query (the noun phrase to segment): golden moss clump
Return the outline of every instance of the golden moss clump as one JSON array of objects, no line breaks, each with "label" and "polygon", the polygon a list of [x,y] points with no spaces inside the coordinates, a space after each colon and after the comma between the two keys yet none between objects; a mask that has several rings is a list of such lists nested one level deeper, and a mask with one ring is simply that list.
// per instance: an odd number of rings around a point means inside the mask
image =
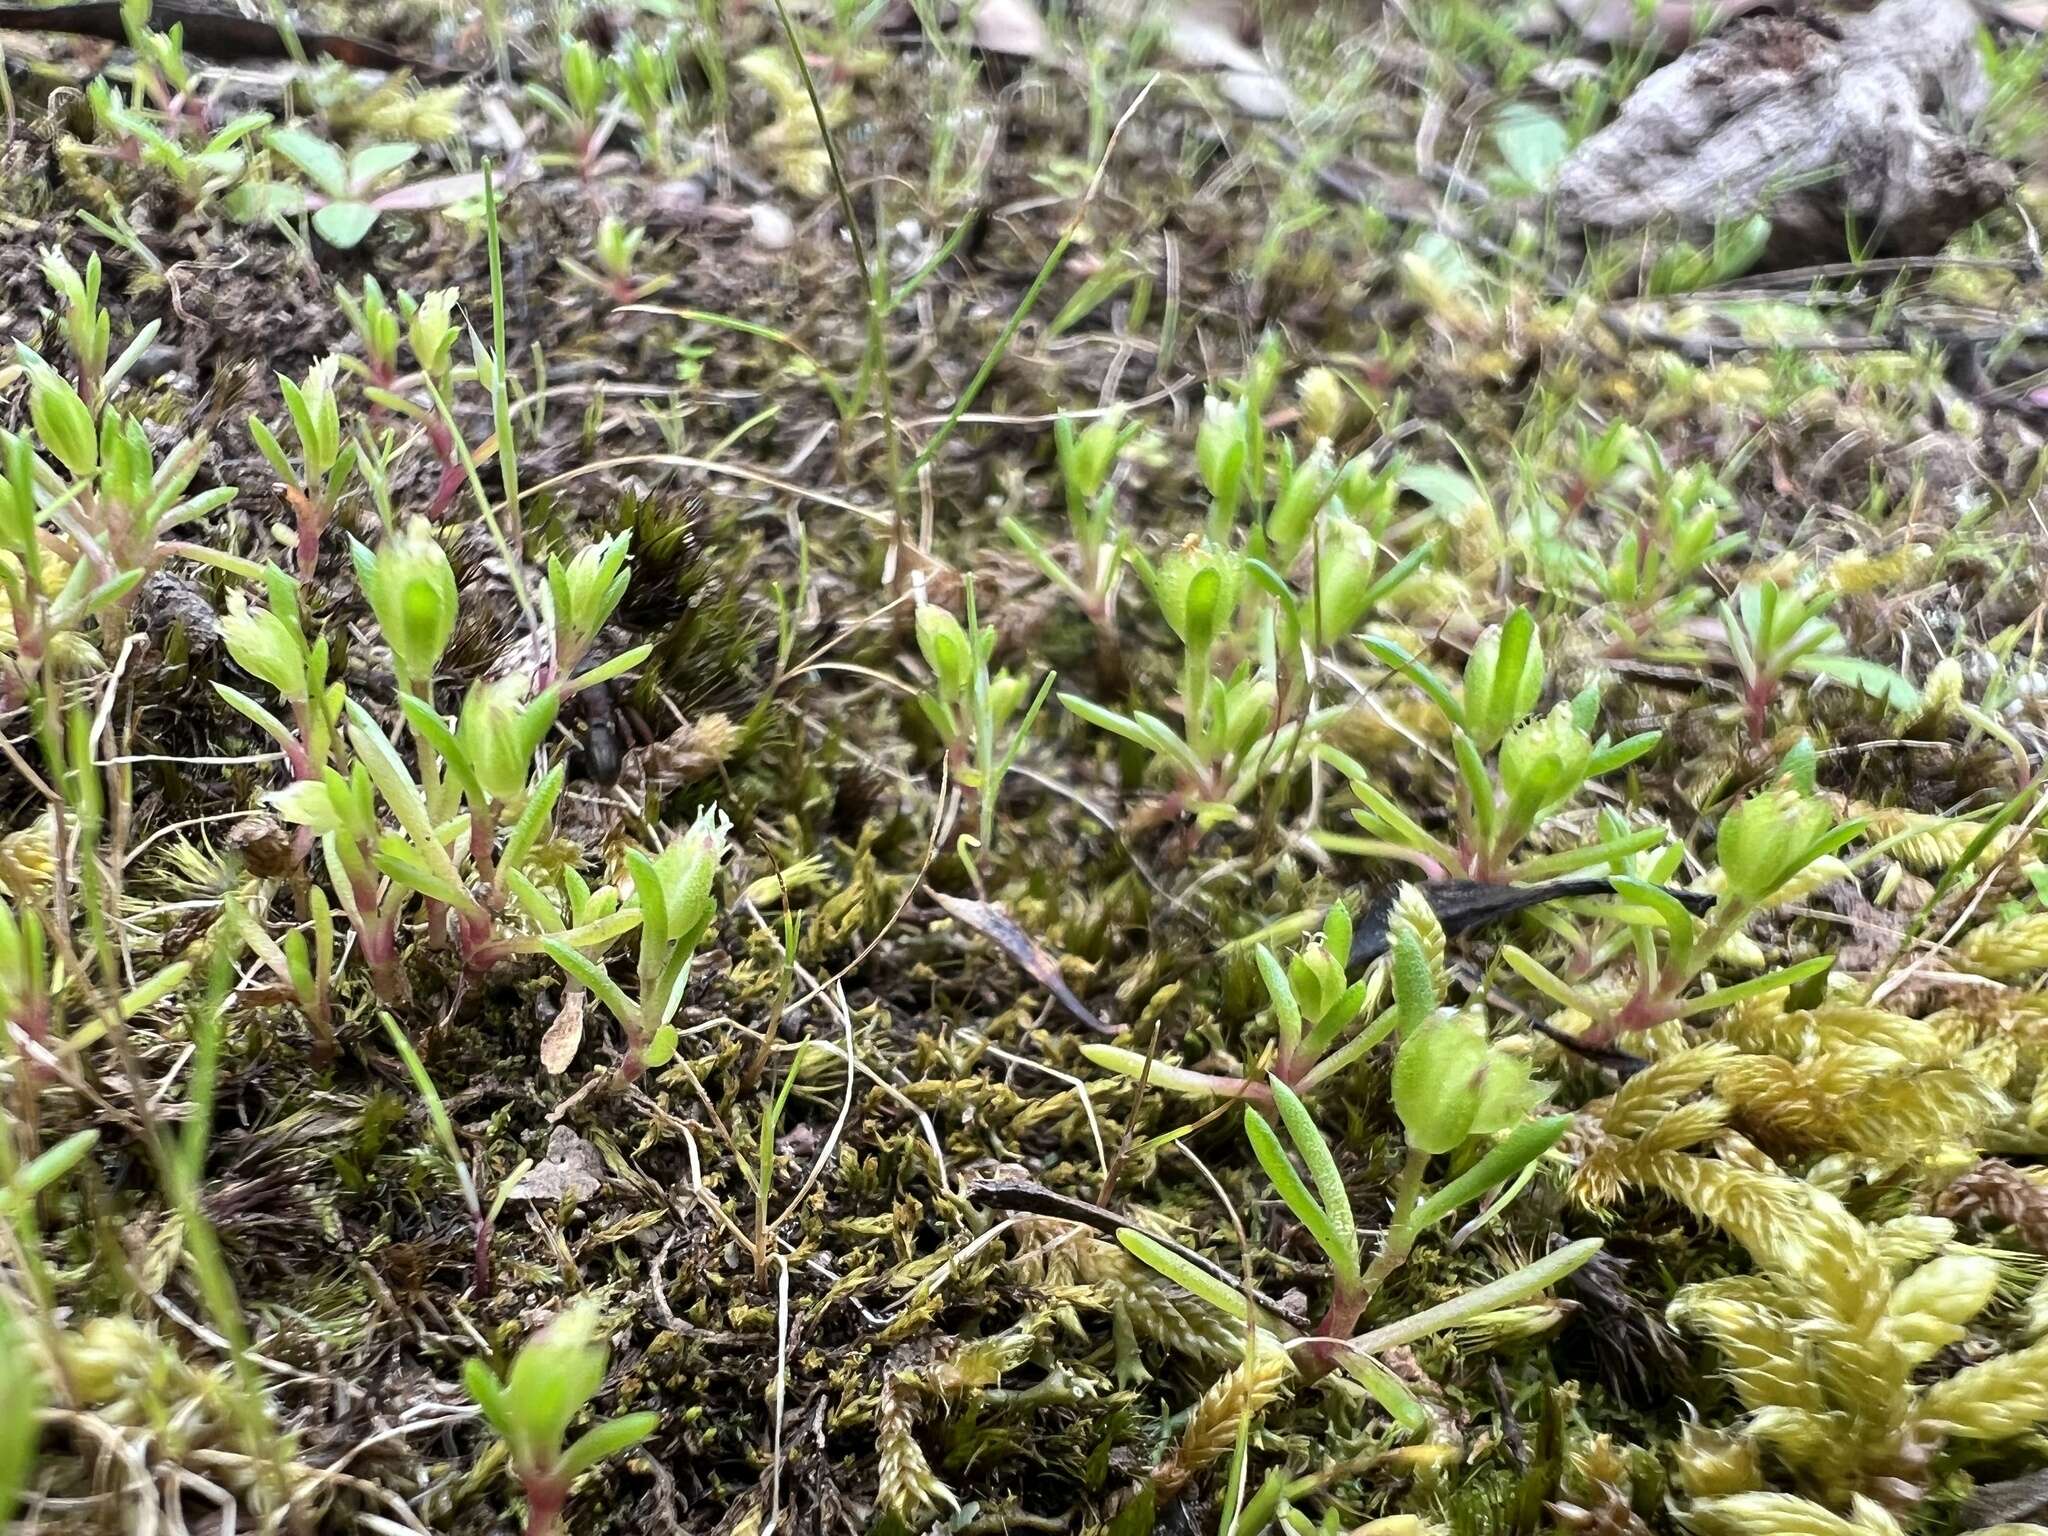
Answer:
[{"label": "golden moss clump", "polygon": [[[1906,1508],[1923,1496],[1945,1441],[2010,1439],[2048,1420],[2048,1341],[1997,1354],[1929,1382],[1923,1370],[1938,1354],[1965,1339],[2000,1287],[2004,1266],[1995,1254],[1956,1242],[1951,1224],[1919,1215],[1870,1226],[1819,1184],[1792,1176],[1723,1125],[1730,1107],[1719,1098],[1695,1099],[1701,1088],[1752,1081],[1734,1044],[1723,1041],[1674,1049],[1593,1110],[1577,1189],[1584,1198],[1604,1204],[1626,1187],[1656,1189],[1726,1231],[1749,1251],[1757,1270],[1686,1286],[1671,1304],[1672,1320],[1714,1342],[1727,1380],[1750,1416],[1744,1430],[1818,1498],[1815,1529],[1852,1524],[1865,1508]],[[1779,1510],[1777,1494],[1742,1493],[1700,1501],[1697,1526],[1711,1530],[1804,1529],[1794,1524],[1754,1524]],[[1805,1039],[1906,1035],[1912,1022],[1863,1010],[1817,1020],[1789,1014],[1778,1026]]]},{"label": "golden moss clump", "polygon": [[1235,1443],[1243,1423],[1254,1420],[1285,1393],[1295,1373],[1291,1359],[1283,1347],[1259,1334],[1240,1363],[1205,1392],[1190,1412],[1177,1449],[1154,1471],[1153,1482],[1162,1494],[1175,1494],[1197,1474],[1226,1455]]}]

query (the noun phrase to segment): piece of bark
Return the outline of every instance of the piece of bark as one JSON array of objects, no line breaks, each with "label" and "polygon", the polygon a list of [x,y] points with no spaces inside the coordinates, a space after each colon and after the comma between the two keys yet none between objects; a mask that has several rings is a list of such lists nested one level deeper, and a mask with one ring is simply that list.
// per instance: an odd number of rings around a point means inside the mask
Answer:
[{"label": "piece of bark", "polygon": [[1748,15],[1644,80],[1611,124],[1582,143],[1561,166],[1554,191],[1557,214],[1565,227],[1614,233],[1665,222],[1695,236],[1759,211],[1769,215],[1773,228],[1761,262],[1771,268],[1833,260],[1847,254],[1852,229],[1871,253],[1926,255],[2004,200],[2014,184],[2012,169],[1967,141],[1967,127],[1988,101],[1990,86],[1977,47],[1979,20],[1968,0],[1884,0],[1865,13],[1836,18],[1812,12]]}]

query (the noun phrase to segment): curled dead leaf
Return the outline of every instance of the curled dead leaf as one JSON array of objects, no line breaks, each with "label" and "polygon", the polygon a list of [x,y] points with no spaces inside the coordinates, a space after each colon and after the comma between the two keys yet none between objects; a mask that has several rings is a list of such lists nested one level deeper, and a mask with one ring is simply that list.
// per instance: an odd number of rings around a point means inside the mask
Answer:
[{"label": "curled dead leaf", "polygon": [[539,1053],[542,1066],[550,1075],[557,1075],[566,1070],[575,1058],[583,1036],[586,996],[580,987],[570,990],[565,996],[559,1012],[542,1037]]}]

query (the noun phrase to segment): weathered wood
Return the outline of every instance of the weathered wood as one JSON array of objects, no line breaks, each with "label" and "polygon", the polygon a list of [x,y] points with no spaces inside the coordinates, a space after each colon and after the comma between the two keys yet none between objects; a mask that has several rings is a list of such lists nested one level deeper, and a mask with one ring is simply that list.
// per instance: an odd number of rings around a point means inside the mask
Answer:
[{"label": "weathered wood", "polygon": [[1953,234],[2001,203],[2013,186],[2012,169],[1970,142],[1967,128],[1988,101],[1990,87],[1977,47],[1979,20],[1967,0],[1886,0],[1861,15],[1831,17],[1815,12],[1750,15],[1698,45],[1642,82],[1611,124],[1582,143],[1561,167],[1554,193],[1558,218],[1569,228],[1615,232],[1667,221],[1694,232],[1763,211],[1774,224],[1764,263],[1782,265],[1828,260],[1847,253],[1852,229],[1866,250],[1909,255],[1937,251]]}]

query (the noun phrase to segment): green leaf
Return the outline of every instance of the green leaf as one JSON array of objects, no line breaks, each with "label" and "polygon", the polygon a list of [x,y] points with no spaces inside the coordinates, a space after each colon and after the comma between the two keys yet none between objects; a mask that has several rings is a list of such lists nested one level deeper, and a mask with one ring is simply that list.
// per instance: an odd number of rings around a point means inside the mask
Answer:
[{"label": "green leaf", "polygon": [[574,693],[613,679],[640,666],[652,652],[652,644],[644,644],[619,654],[575,677],[570,683],[567,691]]},{"label": "green leaf", "polygon": [[1431,698],[1445,718],[1455,725],[1464,726],[1466,722],[1465,711],[1456,693],[1442,677],[1426,664],[1397,645],[1379,636],[1368,635],[1359,638],[1361,646],[1384,665],[1410,678]]},{"label": "green leaf", "polygon": [[1302,1014],[1290,983],[1270,949],[1262,944],[1255,949],[1255,960],[1273,1007],[1283,1054],[1291,1054],[1300,1041]]},{"label": "green leaf", "polygon": [[1121,1228],[1117,1239],[1126,1249],[1148,1266],[1241,1324],[1250,1323],[1253,1319],[1247,1298],[1238,1290],[1226,1284],[1207,1271],[1193,1264],[1149,1235],[1130,1228]]},{"label": "green leaf", "polygon": [[1653,730],[1637,734],[1595,751],[1589,760],[1586,772],[1588,778],[1598,777],[1614,771],[1636,760],[1655,747],[1661,739],[1662,731]]},{"label": "green leaf", "polygon": [[584,1471],[644,1441],[660,1424],[660,1415],[653,1412],[638,1412],[600,1423],[588,1430],[568,1447],[557,1466],[558,1475],[564,1479],[572,1479]]},{"label": "green leaf", "polygon": [[443,718],[427,704],[410,694],[400,694],[399,707],[406,720],[439,758],[471,805],[480,809],[485,803],[483,792],[477,783],[473,766]]},{"label": "green leaf", "polygon": [[10,1209],[33,1202],[77,1165],[99,1140],[98,1130],[84,1130],[74,1133],[17,1170],[4,1191],[4,1205]]},{"label": "green leaf", "polygon": [[1315,1183],[1319,1201],[1338,1234],[1339,1245],[1330,1252],[1341,1273],[1356,1273],[1358,1244],[1354,1219],[1346,1187],[1328,1145],[1303,1102],[1285,1083],[1274,1077],[1269,1083],[1284,1126]]},{"label": "green leaf", "polygon": [[1679,1006],[1679,1017],[1688,1017],[1741,1003],[1781,988],[1791,988],[1828,970],[1835,962],[1834,954],[1822,954],[1781,969],[1690,998]]},{"label": "green leaf", "polygon": [[463,1379],[465,1389],[481,1409],[493,1429],[502,1437],[509,1438],[510,1430],[503,1386],[496,1374],[485,1361],[473,1358],[464,1362]]},{"label": "green leaf", "polygon": [[295,733],[269,710],[249,696],[227,685],[216,682],[213,686],[217,694],[235,710],[256,725],[281,745],[292,746],[297,744]]},{"label": "green leaf", "polygon": [[566,764],[558,763],[536,786],[507,840],[499,859],[500,869],[513,870],[522,866],[537,842],[564,787],[566,779]]},{"label": "green leaf", "polygon": [[1468,1170],[1452,1179],[1417,1206],[1408,1224],[1408,1231],[1415,1234],[1423,1232],[1481,1193],[1510,1179],[1546,1153],[1569,1129],[1573,1116],[1559,1115],[1523,1124],[1501,1139]]},{"label": "green leaf", "polygon": [[653,860],[639,850],[627,850],[626,862],[633,881],[634,898],[642,914],[641,946],[644,955],[664,956],[673,938],[661,874]]},{"label": "green leaf", "polygon": [[1373,1356],[1429,1336],[1496,1309],[1520,1302],[1575,1272],[1603,1248],[1603,1239],[1589,1238],[1573,1242],[1520,1269],[1452,1299],[1354,1338],[1353,1349]]},{"label": "green leaf", "polygon": [[1404,1036],[1425,1026],[1438,1005],[1438,1000],[1432,967],[1419,937],[1407,922],[1396,921],[1391,936],[1391,967],[1397,1019]]},{"label": "green leaf", "polygon": [[376,222],[379,215],[376,208],[367,203],[345,200],[328,204],[316,210],[312,216],[312,226],[321,237],[338,250],[349,250],[359,244]]},{"label": "green leaf", "polygon": [[642,1053],[642,1063],[649,1068],[657,1068],[664,1065],[673,1058],[678,1044],[679,1036],[672,1024],[663,1022],[655,1031]]},{"label": "green leaf", "polygon": [[1256,1157],[1276,1192],[1319,1245],[1340,1274],[1349,1275],[1355,1268],[1355,1260],[1341,1230],[1294,1168],[1276,1132],[1255,1109],[1246,1108],[1243,1125]]},{"label": "green leaf", "polygon": [[1109,710],[1081,696],[1063,692],[1057,696],[1062,705],[1071,713],[1100,728],[1111,732],[1137,745],[1156,751],[1157,743],[1148,739],[1140,725],[1128,717]]},{"label": "green leaf", "polygon": [[1205,1098],[1244,1098],[1248,1085],[1245,1080],[1204,1073],[1172,1065],[1153,1058],[1147,1071],[1147,1056],[1140,1052],[1090,1041],[1081,1046],[1082,1055],[1094,1065],[1135,1082],[1141,1079],[1160,1090]]},{"label": "green leaf", "polygon": [[399,142],[390,144],[370,145],[357,150],[350,156],[348,164],[349,190],[360,193],[370,190],[376,182],[405,165],[418,154],[418,145]]},{"label": "green leaf", "polygon": [[630,1029],[639,1027],[640,1011],[596,962],[554,936],[546,936],[541,941],[542,948],[561,968],[599,999],[620,1023]]},{"label": "green leaf", "polygon": [[336,198],[345,196],[348,190],[345,164],[341,151],[330,143],[303,129],[287,127],[273,130],[265,136],[266,145],[284,156],[321,190]]},{"label": "green leaf", "polygon": [[1912,711],[1920,708],[1920,693],[1912,683],[1890,667],[1843,654],[1821,654],[1802,657],[1797,664],[1797,670],[1841,682],[1900,711]]},{"label": "green leaf", "polygon": [[1510,171],[1527,189],[1543,191],[1571,149],[1569,133],[1557,117],[1528,103],[1510,102],[1497,115],[1493,133],[1494,141]]}]

